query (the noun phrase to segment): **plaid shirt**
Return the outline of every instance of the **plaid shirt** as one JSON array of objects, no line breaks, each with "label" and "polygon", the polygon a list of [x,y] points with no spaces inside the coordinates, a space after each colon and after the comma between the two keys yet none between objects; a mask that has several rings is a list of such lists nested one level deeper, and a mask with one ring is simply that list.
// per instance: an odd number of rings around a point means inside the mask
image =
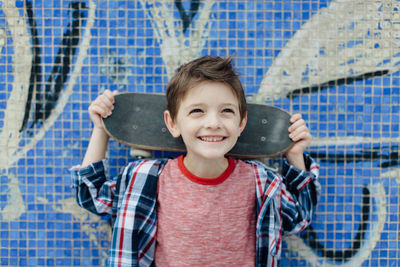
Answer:
[{"label": "plaid shirt", "polygon": [[[166,159],[156,159],[134,161],[124,168],[120,175],[111,180],[106,177],[107,169],[104,161],[96,162],[85,168],[80,169],[76,168],[72,169],[73,186],[76,190],[76,199],[80,206],[98,215],[111,214],[113,219],[113,231],[108,263],[109,266],[155,266],[154,258],[156,243],[157,221],[156,207],[157,199],[157,181],[160,174],[167,161]],[[282,176],[259,162],[247,160],[245,162],[253,167],[256,184],[257,203],[256,246],[256,266],[277,266],[280,258],[283,234],[293,234],[305,229],[309,224],[320,193],[320,185],[317,179],[319,171],[318,165],[309,157],[305,155],[305,160],[308,171],[302,171],[284,162],[282,170]]]}]

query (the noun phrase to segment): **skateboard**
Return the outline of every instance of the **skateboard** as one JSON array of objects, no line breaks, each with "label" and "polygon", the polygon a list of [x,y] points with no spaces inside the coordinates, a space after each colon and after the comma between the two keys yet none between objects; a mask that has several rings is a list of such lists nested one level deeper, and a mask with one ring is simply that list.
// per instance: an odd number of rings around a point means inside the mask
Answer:
[{"label": "skateboard", "polygon": [[[114,110],[111,115],[103,120],[103,124],[106,131],[110,136],[119,142],[140,150],[185,152],[185,147],[181,137],[177,138],[172,137],[165,124],[163,114],[166,109],[166,98],[164,94],[122,93],[115,96]],[[279,108],[263,104],[248,104],[248,120],[245,128],[234,147],[227,155],[246,158],[264,158],[278,155],[286,151],[292,144],[289,134],[288,129],[290,125],[290,114]]]}]

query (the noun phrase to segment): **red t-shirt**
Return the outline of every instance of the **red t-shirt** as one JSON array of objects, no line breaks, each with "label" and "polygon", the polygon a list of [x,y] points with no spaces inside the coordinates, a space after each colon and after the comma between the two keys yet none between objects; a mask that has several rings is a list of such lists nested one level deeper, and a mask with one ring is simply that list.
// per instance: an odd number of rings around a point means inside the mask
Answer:
[{"label": "red t-shirt", "polygon": [[252,167],[242,161],[229,158],[229,165],[225,172],[219,177],[212,179],[198,177],[189,172],[185,167],[182,156],[177,159],[168,161],[161,174],[158,183],[158,205],[157,210],[158,222],[157,241],[155,257],[156,266],[255,266],[255,258],[256,201],[255,182]]}]

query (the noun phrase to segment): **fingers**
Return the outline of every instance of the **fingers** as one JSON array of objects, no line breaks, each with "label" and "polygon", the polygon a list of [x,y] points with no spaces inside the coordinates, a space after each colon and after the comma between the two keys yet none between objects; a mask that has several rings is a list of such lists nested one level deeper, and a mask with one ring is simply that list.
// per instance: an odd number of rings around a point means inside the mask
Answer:
[{"label": "fingers", "polygon": [[103,127],[102,123],[101,118],[106,118],[111,115],[112,111],[114,108],[114,97],[117,93],[116,91],[112,92],[110,90],[106,90],[105,92],[97,97],[95,101],[92,102],[88,109],[90,117],[93,123],[95,128],[99,128],[102,129]]},{"label": "fingers", "polygon": [[99,105],[100,105],[104,108],[110,110],[110,111],[113,110],[114,106],[114,92],[109,91],[111,90],[106,90],[103,94],[98,97],[99,101]]},{"label": "fingers", "polygon": [[311,141],[312,137],[310,133],[310,131],[306,124],[306,123],[302,118],[301,114],[295,114],[291,117],[290,122],[291,120],[292,124],[289,128],[289,137],[295,142],[299,141],[300,140],[304,140]]},{"label": "fingers", "polygon": [[114,96],[117,92],[111,92],[110,90],[106,90],[103,94],[98,96],[94,102],[89,106],[89,112],[93,114],[96,114],[104,118],[105,118],[111,115],[112,111],[114,108]]},{"label": "fingers", "polygon": [[292,133],[297,130],[295,129],[306,127],[306,123],[305,122],[302,118],[301,114],[293,114],[295,115],[291,116],[290,121],[292,124],[288,129],[290,133]]},{"label": "fingers", "polygon": [[312,137],[307,127],[307,130],[298,131],[294,131],[296,132],[290,134],[289,136],[292,140],[292,141],[296,142],[301,141],[307,141],[307,143],[311,143],[310,142],[312,138]]},{"label": "fingers", "polygon": [[297,121],[302,119],[302,115],[298,113],[297,113],[293,115],[292,115],[290,119],[290,122],[293,123]]},{"label": "fingers", "polygon": [[95,103],[94,103],[89,106],[89,113],[90,113],[94,115],[101,116],[99,117],[105,118],[109,116],[110,116],[112,111],[108,109],[106,109]]}]

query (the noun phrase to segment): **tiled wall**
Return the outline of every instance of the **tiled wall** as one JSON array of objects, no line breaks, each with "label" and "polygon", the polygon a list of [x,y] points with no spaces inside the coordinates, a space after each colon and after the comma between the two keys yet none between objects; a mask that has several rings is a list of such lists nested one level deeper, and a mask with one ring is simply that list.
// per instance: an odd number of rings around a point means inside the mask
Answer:
[{"label": "tiled wall", "polygon": [[[6,266],[104,266],[109,245],[110,231],[107,218],[98,218],[77,207],[70,186],[69,168],[81,162],[91,131],[91,124],[87,111],[90,102],[105,89],[150,93],[163,92],[169,77],[179,65],[200,55],[209,54],[223,56],[232,55],[250,101],[264,102],[281,107],[291,112],[301,112],[311,128],[314,139],[309,151],[321,164],[322,197],[311,228],[303,235],[286,238],[281,264],[287,266],[400,266],[400,222],[399,115],[400,1],[347,0],[211,1],[173,1],[132,0],[118,1],[0,0],[0,265]],[[112,140],[108,154],[111,176],[130,159],[129,149]]]}]

